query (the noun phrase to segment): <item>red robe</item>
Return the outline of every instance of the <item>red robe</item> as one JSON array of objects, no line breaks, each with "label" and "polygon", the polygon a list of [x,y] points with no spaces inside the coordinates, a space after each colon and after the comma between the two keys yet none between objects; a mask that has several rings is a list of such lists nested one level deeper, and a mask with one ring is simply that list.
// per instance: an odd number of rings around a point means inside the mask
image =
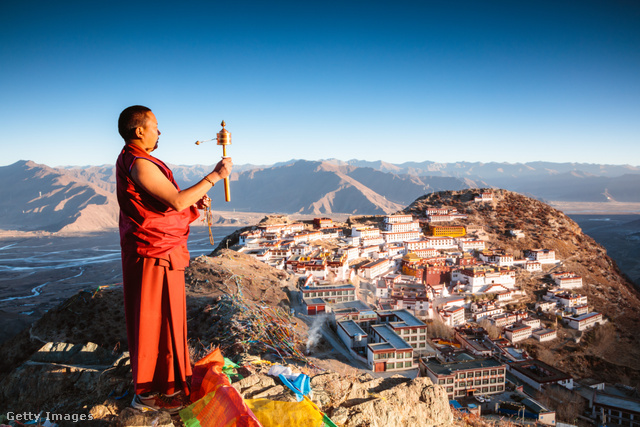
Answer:
[{"label": "red robe", "polygon": [[182,390],[189,395],[187,380],[192,374],[187,343],[186,304],[184,270],[189,263],[187,244],[190,223],[198,217],[197,209],[193,207],[179,212],[166,206],[143,190],[131,177],[131,169],[136,159],[145,159],[154,163],[179,190],[172,173],[165,164],[134,145],[126,145],[118,158],[116,165],[117,195],[120,208],[119,223],[121,242],[125,314],[135,393],[159,392],[169,394]]}]

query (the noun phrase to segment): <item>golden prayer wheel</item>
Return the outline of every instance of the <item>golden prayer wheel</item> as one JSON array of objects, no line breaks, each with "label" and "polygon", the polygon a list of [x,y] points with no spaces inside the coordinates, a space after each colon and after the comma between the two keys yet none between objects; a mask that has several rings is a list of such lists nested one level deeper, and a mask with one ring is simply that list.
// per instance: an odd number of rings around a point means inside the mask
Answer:
[{"label": "golden prayer wheel", "polygon": [[[226,124],[224,120],[221,122],[222,128],[216,135],[217,145],[221,145],[223,148],[223,158],[227,157],[226,150],[226,146],[231,144],[231,133],[225,129]],[[224,177],[225,196],[225,200],[230,203],[230,190],[229,177],[225,178]],[[211,141],[212,139],[201,141],[196,141],[195,145],[199,145],[205,142]]]}]

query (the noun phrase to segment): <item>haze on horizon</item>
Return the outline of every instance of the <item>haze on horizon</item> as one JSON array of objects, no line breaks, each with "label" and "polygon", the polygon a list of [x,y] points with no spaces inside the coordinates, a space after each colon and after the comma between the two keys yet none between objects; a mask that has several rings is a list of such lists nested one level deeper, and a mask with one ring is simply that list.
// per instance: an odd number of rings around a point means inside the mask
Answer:
[{"label": "haze on horizon", "polygon": [[224,119],[234,139],[228,151],[235,163],[267,165],[291,159],[381,160],[396,164],[412,161],[456,162],[463,161],[526,163],[537,161],[640,165],[640,3],[633,0],[598,1],[442,2],[429,1],[275,2],[244,1],[223,3],[196,1],[180,5],[163,2],[50,2],[38,0],[0,3],[0,142],[2,149],[1,166],[28,159],[51,166],[112,164],[122,145],[115,125],[121,109],[133,104],[145,104],[155,111],[162,134],[156,156],[172,164],[214,164],[222,153],[215,143],[198,147],[193,142],[214,137]]}]

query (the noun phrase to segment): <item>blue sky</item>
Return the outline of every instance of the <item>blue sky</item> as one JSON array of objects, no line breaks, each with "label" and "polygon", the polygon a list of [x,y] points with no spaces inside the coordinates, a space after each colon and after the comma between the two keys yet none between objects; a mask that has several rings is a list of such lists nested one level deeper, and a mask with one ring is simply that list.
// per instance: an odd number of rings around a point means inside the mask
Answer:
[{"label": "blue sky", "polygon": [[314,160],[324,158],[379,160],[395,163],[418,161],[580,162],[640,165],[640,1],[625,1],[327,1],[281,2],[250,1],[120,2],[7,0],[0,3],[0,166],[27,159],[52,166],[113,164],[122,144],[115,125],[121,109],[133,104],[145,104],[155,111],[162,134],[156,156],[173,164],[213,164],[222,152],[215,144],[196,146],[194,140],[214,137],[223,118],[234,139],[228,151],[236,164],[269,164],[294,158]]}]

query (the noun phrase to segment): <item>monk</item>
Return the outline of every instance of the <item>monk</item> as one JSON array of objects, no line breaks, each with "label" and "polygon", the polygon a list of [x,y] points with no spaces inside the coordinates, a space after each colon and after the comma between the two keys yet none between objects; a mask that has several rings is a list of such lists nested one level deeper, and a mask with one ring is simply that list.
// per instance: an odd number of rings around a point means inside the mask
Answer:
[{"label": "monk", "polygon": [[190,223],[199,216],[197,208],[202,208],[210,203],[207,193],[218,181],[229,176],[232,168],[232,158],[223,158],[212,171],[191,187],[181,190],[175,181],[172,173],[165,163],[149,154],[158,147],[160,132],[155,114],[147,107],[137,105],[123,109],[118,122],[118,131],[126,143],[116,162],[117,196],[120,208],[119,224],[122,260],[125,314],[135,393],[131,406],[143,410],[166,410],[173,414],[181,410],[189,393],[189,381],[192,374],[187,342],[186,304],[184,270],[190,260],[187,245]]}]

